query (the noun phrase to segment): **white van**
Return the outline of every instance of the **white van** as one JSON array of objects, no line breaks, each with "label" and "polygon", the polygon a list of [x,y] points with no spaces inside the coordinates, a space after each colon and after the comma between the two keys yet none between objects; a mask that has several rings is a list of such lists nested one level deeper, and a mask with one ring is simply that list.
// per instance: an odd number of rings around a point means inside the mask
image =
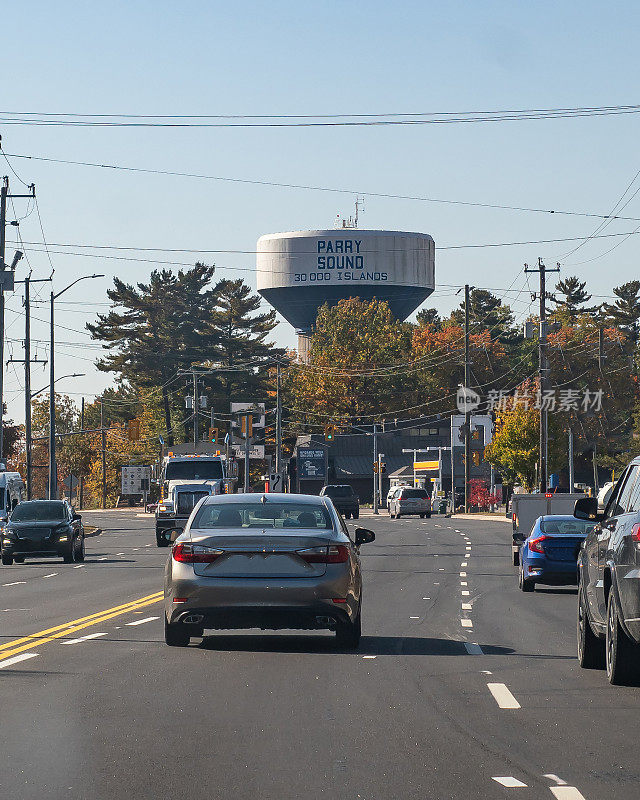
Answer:
[{"label": "white van", "polygon": [[18,503],[22,501],[25,489],[23,481],[19,473],[15,472],[0,471],[0,523],[5,523],[13,510]]}]

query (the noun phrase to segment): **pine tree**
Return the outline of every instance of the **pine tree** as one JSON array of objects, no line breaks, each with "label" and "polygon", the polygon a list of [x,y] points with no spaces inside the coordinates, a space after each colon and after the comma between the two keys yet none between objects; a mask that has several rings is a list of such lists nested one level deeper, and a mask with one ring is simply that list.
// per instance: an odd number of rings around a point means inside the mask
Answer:
[{"label": "pine tree", "polygon": [[[489,331],[492,339],[496,339],[505,344],[514,344],[522,338],[519,333],[514,327],[514,318],[510,306],[502,304],[502,300],[486,289],[471,289],[470,294],[469,320],[472,333],[478,333],[485,330]],[[463,301],[458,309],[454,310],[451,315],[452,321],[459,325],[464,325],[465,314]]]},{"label": "pine tree", "polygon": [[584,307],[591,299],[592,295],[586,291],[586,281],[581,282],[577,276],[570,276],[563,280],[558,281],[555,288],[556,294],[555,302],[556,306],[555,310],[559,312],[559,315],[565,317],[568,322],[573,323],[581,313],[592,313],[596,308],[595,306],[589,307]]},{"label": "pine tree", "polygon": [[173,435],[169,385],[175,377],[177,370],[187,368],[194,362],[204,359],[216,344],[214,331],[210,323],[214,314],[215,290],[210,286],[215,267],[198,263],[192,269],[175,273],[168,270],[153,270],[148,283],[128,284],[114,277],[114,288],[106,292],[115,307],[106,314],[100,314],[95,324],[86,324],[94,339],[101,341],[108,354],[96,364],[101,371],[116,373],[118,382],[125,381],[135,387],[151,388],[160,387],[168,444],[173,444]]},{"label": "pine tree", "polygon": [[634,350],[638,342],[638,325],[640,318],[640,281],[633,280],[613,289],[614,294],[618,297],[614,304],[604,304],[604,311],[612,323],[626,332],[633,346]]}]

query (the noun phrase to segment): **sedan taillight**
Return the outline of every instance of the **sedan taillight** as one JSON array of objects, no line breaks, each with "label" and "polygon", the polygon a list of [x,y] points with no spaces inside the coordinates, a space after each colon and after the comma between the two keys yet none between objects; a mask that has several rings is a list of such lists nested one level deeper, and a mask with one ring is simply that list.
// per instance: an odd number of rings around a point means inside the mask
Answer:
[{"label": "sedan taillight", "polygon": [[178,543],[173,546],[172,555],[175,560],[182,563],[212,563],[223,554],[224,551],[204,546],[185,543]]},{"label": "sedan taillight", "polygon": [[637,523],[633,525],[631,535],[631,539],[636,542],[640,544],[640,523]]},{"label": "sedan taillight", "polygon": [[328,546],[323,546],[308,548],[302,550],[296,551],[298,556],[308,563],[321,563],[330,564],[347,562],[349,557],[349,550],[347,546],[343,545],[332,545]]},{"label": "sedan taillight", "polygon": [[548,538],[545,536],[541,536],[529,540],[528,545],[529,550],[540,554],[544,554],[544,550],[542,544],[542,542]]}]

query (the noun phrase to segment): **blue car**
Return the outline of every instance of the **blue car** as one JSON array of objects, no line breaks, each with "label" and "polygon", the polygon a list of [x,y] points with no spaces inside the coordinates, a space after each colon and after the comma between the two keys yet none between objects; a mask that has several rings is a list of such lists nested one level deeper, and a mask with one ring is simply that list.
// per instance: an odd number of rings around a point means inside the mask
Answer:
[{"label": "blue car", "polygon": [[577,584],[577,560],[582,543],[596,522],[580,520],[568,515],[548,515],[537,518],[529,535],[522,545],[520,551],[519,588],[524,592],[534,592],[536,583],[551,585]]}]

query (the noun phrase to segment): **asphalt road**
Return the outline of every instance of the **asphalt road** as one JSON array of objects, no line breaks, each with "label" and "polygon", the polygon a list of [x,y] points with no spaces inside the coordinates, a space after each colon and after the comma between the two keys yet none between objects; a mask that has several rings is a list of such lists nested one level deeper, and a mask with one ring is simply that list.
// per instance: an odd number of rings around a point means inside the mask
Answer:
[{"label": "asphalt road", "polygon": [[365,587],[362,646],[358,653],[337,651],[332,634],[216,633],[183,649],[164,646],[160,597],[165,551],[155,547],[152,520],[127,511],[85,515],[85,521],[103,527],[103,535],[87,540],[87,559],[83,567],[45,560],[0,569],[0,796],[20,800],[71,798],[237,799],[336,798],[353,800],[505,798],[616,799],[637,798],[640,781],[637,753],[640,688],[610,687],[603,673],[580,670],[575,659],[575,589],[543,589],[527,595],[518,591],[510,554],[510,528],[505,523],[467,520],[362,518],[360,523],[377,531],[376,542],[362,548]]}]

